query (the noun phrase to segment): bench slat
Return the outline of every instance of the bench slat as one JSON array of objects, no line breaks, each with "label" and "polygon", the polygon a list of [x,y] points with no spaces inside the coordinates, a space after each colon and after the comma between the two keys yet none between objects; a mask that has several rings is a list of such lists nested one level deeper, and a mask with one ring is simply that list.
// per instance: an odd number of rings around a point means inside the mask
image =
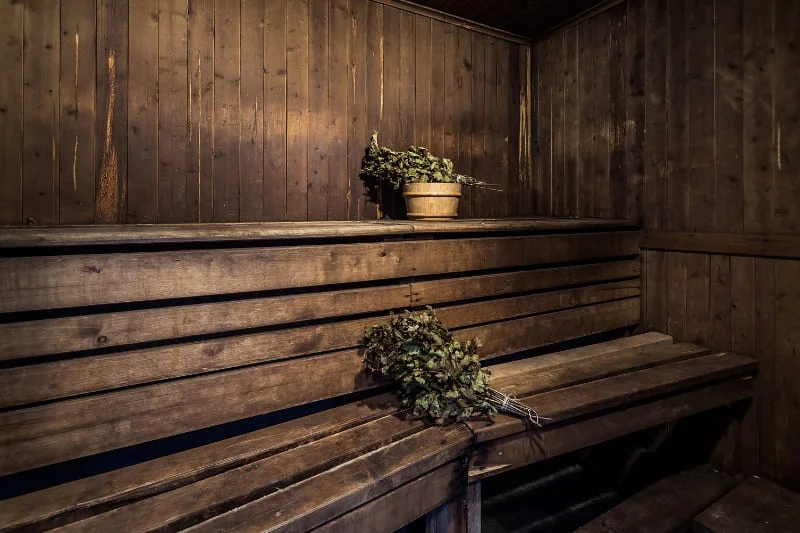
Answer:
[{"label": "bench slat", "polygon": [[663,479],[647,487],[577,530],[575,533],[634,533],[644,531],[651,533],[677,533],[686,531],[695,515],[722,496],[738,483],[737,479],[704,465]]},{"label": "bench slat", "polygon": [[[539,430],[519,432],[493,440],[486,440],[486,434],[478,437],[485,439],[477,447],[471,457],[470,468],[489,469],[494,466],[503,466],[496,473],[541,461],[603,442],[708,410],[751,398],[753,391],[753,379],[733,379],[694,390],[675,394],[661,399],[645,402],[629,407],[565,424],[550,424]],[[497,416],[497,422],[512,421],[509,417]],[[525,427],[518,423],[517,428]]]},{"label": "bench slat", "polygon": [[800,523],[800,494],[763,479],[755,477],[751,477],[696,517],[694,523],[694,530],[700,533],[786,533],[797,531]]},{"label": "bench slat", "polygon": [[0,312],[8,312],[238,293],[338,284],[417,276],[536,265],[638,255],[638,232],[633,232],[601,233],[439,240],[333,245],[137,253],[5,258],[0,260]]},{"label": "bench slat", "polygon": [[321,439],[380,418],[397,413],[400,405],[392,392],[326,410],[234,437],[120,469],[49,488],[0,502],[0,523],[9,530],[38,524],[41,529],[54,527],[92,515],[109,508],[117,507],[128,501],[139,499],[183,486],[208,477]]},{"label": "bench slat", "polygon": [[375,312],[454,301],[502,295],[588,283],[595,283],[637,277],[640,268],[638,260],[622,261],[497,274],[459,277],[365,288],[290,295],[97,314],[0,324],[0,360],[32,357],[210,334]]},{"label": "bench slat", "polygon": [[[445,428],[428,428],[388,445],[358,456],[350,461],[292,484],[282,483],[281,458],[286,457],[283,468],[295,470],[288,453],[265,460],[276,463],[272,470],[259,462],[124,507],[65,527],[63,531],[104,531],[118,526],[126,530],[173,530],[186,527],[235,504],[237,508],[201,524],[200,530],[224,531],[238,524],[245,523],[262,531],[283,531],[291,527],[293,531],[306,531],[329,520],[383,492],[425,473],[465,453],[470,439],[470,433],[463,425]],[[317,445],[310,453],[313,461],[327,461],[327,450]],[[343,434],[330,437],[339,441],[342,450],[349,450]],[[360,441],[350,442],[351,447],[358,448]],[[405,423],[421,428],[424,423]],[[244,504],[244,499],[254,500]]]},{"label": "bench slat", "polygon": [[[7,474],[198,429],[374,387],[384,382],[374,375],[364,371],[360,353],[355,348],[316,356],[294,359],[146,386],[0,413],[0,426],[6,429],[0,437],[0,446],[13,446],[16,453],[0,456],[0,475]],[[639,322],[639,299],[633,298],[491,324],[482,327],[465,329],[458,335],[468,338],[476,336],[486,340],[482,353],[487,359],[560,341],[628,326]],[[312,375],[316,378],[298,383],[297,376]],[[489,339],[509,339],[505,343]]]}]

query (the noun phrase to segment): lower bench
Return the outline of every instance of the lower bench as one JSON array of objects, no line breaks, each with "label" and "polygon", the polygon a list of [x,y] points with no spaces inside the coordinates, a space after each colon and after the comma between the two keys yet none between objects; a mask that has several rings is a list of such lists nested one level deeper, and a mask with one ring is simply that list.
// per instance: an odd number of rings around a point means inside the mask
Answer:
[{"label": "lower bench", "polygon": [[391,394],[381,394],[222,441],[0,502],[0,528],[39,531],[61,526],[64,531],[172,531],[190,528],[194,531],[393,531],[464,492],[468,482],[716,407],[747,399],[751,394],[756,361],[736,354],[711,354],[706,348],[684,343],[673,344],[666,335],[651,333],[490,367],[494,387],[516,396],[547,418],[542,429],[534,429],[515,418],[505,416],[436,428],[422,421],[406,420]]}]

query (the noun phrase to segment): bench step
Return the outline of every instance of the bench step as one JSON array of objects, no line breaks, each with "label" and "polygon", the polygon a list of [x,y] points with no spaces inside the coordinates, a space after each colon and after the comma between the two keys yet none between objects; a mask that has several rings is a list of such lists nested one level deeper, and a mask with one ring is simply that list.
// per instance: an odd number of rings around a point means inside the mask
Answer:
[{"label": "bench step", "polygon": [[575,533],[636,533],[646,531],[650,533],[671,533],[685,531],[696,514],[730,490],[739,480],[704,465],[661,480],[651,485],[580,528]]},{"label": "bench step", "polygon": [[694,522],[694,530],[699,533],[790,533],[798,531],[800,527],[800,494],[794,492],[766,480],[756,477],[750,477],[744,482],[699,515]]}]

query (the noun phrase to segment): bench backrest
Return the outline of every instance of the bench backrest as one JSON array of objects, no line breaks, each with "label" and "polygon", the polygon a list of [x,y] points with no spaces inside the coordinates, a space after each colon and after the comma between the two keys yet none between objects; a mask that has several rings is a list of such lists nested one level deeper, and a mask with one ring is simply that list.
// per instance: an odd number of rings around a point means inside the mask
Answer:
[{"label": "bench backrest", "polygon": [[229,423],[378,387],[384,382],[362,369],[360,345],[366,327],[384,321],[390,311],[433,305],[446,326],[465,338],[478,337],[482,342],[481,356],[487,360],[571,339],[637,325],[639,317],[638,233],[630,223],[618,221],[509,221],[438,224],[384,223],[218,225],[171,227],[115,227],[0,230],[0,293],[0,477],[11,474]]}]

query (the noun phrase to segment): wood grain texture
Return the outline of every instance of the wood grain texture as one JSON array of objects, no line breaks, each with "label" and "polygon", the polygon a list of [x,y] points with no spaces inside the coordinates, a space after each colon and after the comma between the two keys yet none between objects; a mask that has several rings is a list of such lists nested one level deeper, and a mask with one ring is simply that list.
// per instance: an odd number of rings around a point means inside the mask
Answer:
[{"label": "wood grain texture", "polygon": [[23,169],[23,139],[21,134],[24,122],[23,91],[24,3],[5,2],[0,5],[0,32],[4,37],[0,45],[0,52],[4,68],[4,74],[0,80],[0,147],[0,160],[5,170],[0,177],[0,224],[18,225],[23,223],[22,211]]},{"label": "wood grain texture", "polygon": [[264,220],[273,221],[286,221],[287,168],[287,144],[288,140],[287,117],[287,54],[282,52],[287,48],[287,2],[265,2],[264,49],[264,107],[272,111],[264,113],[264,180],[265,194],[263,208]]},{"label": "wood grain texture", "polygon": [[796,258],[800,256],[800,236],[792,234],[768,234],[684,232],[651,232],[644,235],[641,245],[643,249],[654,250],[693,252],[753,257]]},{"label": "wood grain texture", "polygon": [[2,305],[3,312],[168,298],[279,289],[432,274],[445,271],[456,272],[637,255],[636,232],[609,233],[490,238],[474,243],[467,240],[425,240],[405,242],[218,250],[89,255],[41,258],[0,258]]}]

